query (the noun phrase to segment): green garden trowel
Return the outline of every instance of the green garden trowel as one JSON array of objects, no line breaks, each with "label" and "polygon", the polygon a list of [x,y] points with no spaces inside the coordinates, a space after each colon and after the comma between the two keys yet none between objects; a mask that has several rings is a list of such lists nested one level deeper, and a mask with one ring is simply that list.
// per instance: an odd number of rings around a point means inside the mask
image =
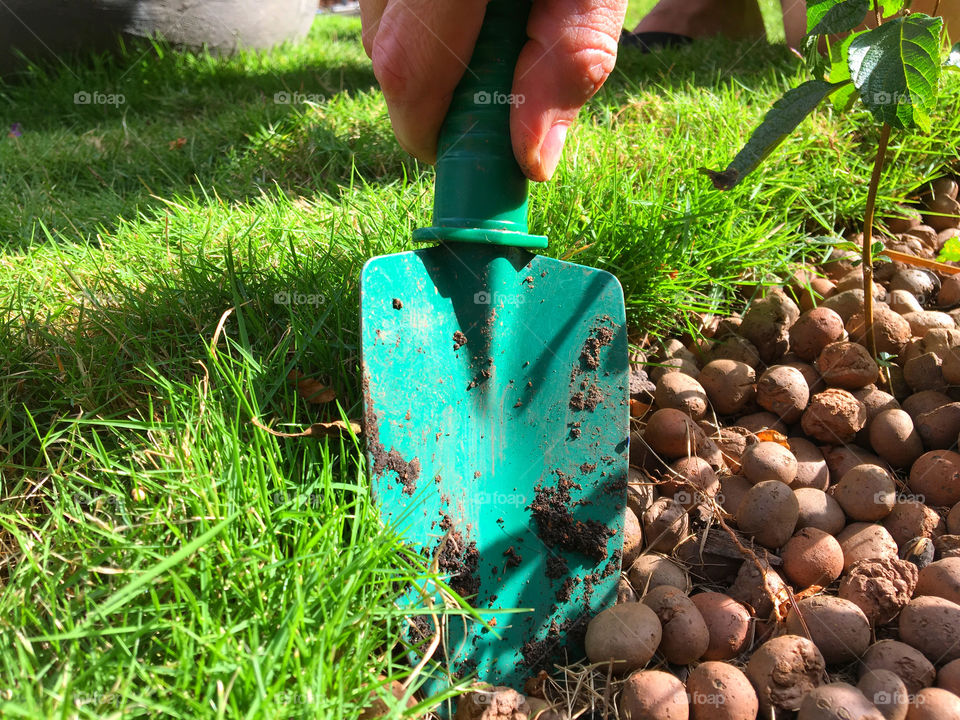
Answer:
[{"label": "green garden trowel", "polygon": [[[522,689],[525,678],[553,665],[582,659],[586,621],[614,601],[620,565],[628,451],[628,373],[624,299],[618,279],[606,272],[534,254],[547,245],[546,237],[527,233],[527,184],[512,152],[509,129],[510,95],[517,56],[525,40],[529,0],[490,0],[470,66],[456,90],[439,141],[433,227],[415,230],[415,241],[438,243],[420,250],[373,258],[363,267],[361,282],[362,356],[367,454],[373,487],[384,522],[396,528],[447,577],[449,586],[476,609],[483,623],[468,615],[448,616],[441,645],[425,668],[432,689],[475,671],[480,680]],[[414,617],[408,638],[422,650],[434,635],[433,619],[427,615]],[[435,588],[413,588],[410,602],[442,604]]]}]

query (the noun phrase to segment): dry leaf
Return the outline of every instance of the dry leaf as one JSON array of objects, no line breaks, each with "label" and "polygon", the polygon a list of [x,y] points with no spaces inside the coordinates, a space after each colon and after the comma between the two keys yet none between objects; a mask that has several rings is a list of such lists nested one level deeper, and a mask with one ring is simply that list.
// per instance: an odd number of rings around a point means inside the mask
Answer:
[{"label": "dry leaf", "polygon": [[358,436],[362,434],[362,427],[360,423],[352,420],[347,423],[341,420],[326,422],[314,423],[307,429],[301,432],[293,433],[287,433],[276,431],[264,425],[258,419],[253,418],[250,423],[276,437],[289,438],[313,438],[318,439],[326,437],[347,437],[352,433]]},{"label": "dry leaf", "polygon": [[651,409],[651,405],[642,402],[631,398],[630,403],[630,414],[632,417],[639,418],[644,416]]},{"label": "dry leaf", "polygon": [[781,445],[789,450],[790,448],[787,436],[775,430],[767,428],[760,431],[755,434],[758,440],[762,442],[773,442]]},{"label": "dry leaf", "polygon": [[177,150],[183,148],[187,142],[187,139],[184,137],[178,137],[177,139],[169,142],[169,150]]},{"label": "dry leaf", "polygon": [[288,375],[288,380],[296,382],[297,392],[306,402],[314,404],[323,404],[331,402],[337,397],[334,389],[322,383],[315,379],[304,377],[298,370],[294,369]]}]

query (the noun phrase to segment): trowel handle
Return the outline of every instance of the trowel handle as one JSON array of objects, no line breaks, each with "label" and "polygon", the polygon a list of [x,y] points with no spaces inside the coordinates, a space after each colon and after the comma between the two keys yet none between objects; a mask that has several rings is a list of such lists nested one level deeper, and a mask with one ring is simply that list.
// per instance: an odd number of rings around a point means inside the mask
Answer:
[{"label": "trowel handle", "polygon": [[547,247],[547,237],[527,234],[527,181],[515,159],[511,143],[509,119],[512,103],[523,103],[524,98],[512,96],[514,72],[520,51],[527,39],[526,28],[531,0],[490,0],[487,5],[483,24],[469,65],[456,89],[439,137],[433,227],[416,229],[413,239],[472,242],[534,248]]}]

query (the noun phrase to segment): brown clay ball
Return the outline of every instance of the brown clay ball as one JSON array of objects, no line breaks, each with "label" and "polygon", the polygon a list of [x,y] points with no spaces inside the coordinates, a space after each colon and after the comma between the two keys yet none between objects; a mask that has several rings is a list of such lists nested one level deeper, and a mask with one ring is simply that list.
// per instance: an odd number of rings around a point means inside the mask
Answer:
[{"label": "brown clay ball", "polygon": [[801,372],[795,368],[784,365],[770,367],[760,375],[757,385],[757,401],[760,406],[777,416],[785,423],[794,423],[798,421],[809,400],[810,391],[806,380]]},{"label": "brown clay ball", "polygon": [[706,393],[700,383],[692,377],[682,372],[664,374],[656,384],[655,401],[659,408],[673,408],[683,412],[695,420],[702,419],[706,415],[708,408],[708,401]]},{"label": "brown clay ball", "polygon": [[687,533],[688,527],[688,519],[685,508],[674,499],[661,497],[656,500],[643,514],[641,519],[643,527],[643,533],[648,549],[669,553]]},{"label": "brown clay ball", "polygon": [[909,414],[902,409],[889,409],[878,414],[870,425],[869,433],[870,445],[876,453],[894,467],[907,468],[924,452],[923,442]]},{"label": "brown clay ball", "polygon": [[770,707],[785,710],[798,710],[803,697],[811,690],[821,684],[825,669],[824,658],[813,642],[804,637],[795,635],[782,635],[766,642],[755,651],[748,661],[746,673],[757,692],[761,711],[770,717]]},{"label": "brown clay ball", "polygon": [[620,697],[620,716],[640,720],[689,720],[689,708],[686,690],[682,682],[670,673],[656,670],[639,670],[628,677],[623,686]]},{"label": "brown clay ball", "polygon": [[799,508],[799,513],[796,530],[809,527],[823,531],[835,537],[846,525],[846,518],[841,507],[834,498],[821,490],[814,488],[796,488],[794,493],[798,500]]},{"label": "brown clay ball", "polygon": [[960,658],[960,605],[940,597],[923,595],[914,597],[908,605],[901,611],[898,619],[899,637],[904,642],[920,651],[933,663],[944,663]]},{"label": "brown clay ball", "polygon": [[960,659],[949,662],[938,671],[936,679],[936,686],[960,696]]},{"label": "brown clay ball", "polygon": [[785,354],[789,346],[789,328],[799,317],[800,311],[796,304],[781,291],[775,291],[762,298],[751,303],[744,314],[739,330],[739,334],[750,341],[756,347],[763,362],[770,364]]},{"label": "brown clay ball", "polygon": [[[874,309],[874,316],[873,325],[877,351],[897,355],[911,338],[911,329],[909,323],[898,313],[888,307],[879,306]],[[856,313],[849,318],[846,324],[846,329],[851,340],[865,346],[864,317],[862,313]]]},{"label": "brown clay ball", "polygon": [[951,402],[919,415],[915,421],[917,431],[922,440],[923,446],[929,449],[947,449],[955,446],[960,432],[960,402]]},{"label": "brown clay ball", "polygon": [[859,689],[843,682],[834,682],[813,689],[803,697],[796,720],[849,720],[853,718],[860,720],[886,720],[880,712]]},{"label": "brown clay ball", "polygon": [[665,481],[660,484],[659,489],[662,495],[666,497],[672,497],[687,509],[716,496],[720,488],[720,484],[715,471],[707,461],[699,457],[692,456],[675,460],[670,466],[670,472],[664,474]]},{"label": "brown clay ball", "polygon": [[831,388],[813,396],[801,419],[801,427],[808,436],[823,443],[833,445],[852,441],[860,429],[866,424],[866,407],[846,390]]},{"label": "brown clay ball", "polygon": [[912,538],[922,537],[933,538],[943,533],[944,529],[944,522],[935,511],[926,505],[906,496],[897,502],[890,514],[883,521],[883,525],[890,533],[896,543],[900,546],[906,545]]},{"label": "brown clay ball", "polygon": [[730,515],[735,516],[741,502],[743,498],[753,485],[747,479],[739,475],[729,475],[721,478],[721,488],[720,495],[722,495],[721,507]]},{"label": "brown clay ball", "polygon": [[821,306],[804,312],[791,327],[789,333],[791,350],[800,358],[806,360],[814,360],[827,345],[842,339],[844,332],[844,322],[840,315],[835,311],[829,308]]},{"label": "brown clay ball", "polygon": [[767,480],[776,480],[789,485],[796,477],[798,466],[797,460],[790,450],[775,442],[763,441],[750,446],[745,450],[741,458],[741,473],[753,484]]},{"label": "brown clay ball", "polygon": [[860,464],[849,470],[833,489],[833,495],[844,510],[847,516],[856,521],[876,521],[885,518],[892,510],[896,502],[896,487],[892,476],[880,466],[868,464]]},{"label": "brown clay ball", "polygon": [[898,548],[889,532],[881,525],[873,523],[855,522],[846,526],[836,537],[844,553],[844,571],[848,571],[855,562],[862,560],[871,560],[891,558],[897,558]]},{"label": "brown clay ball", "polygon": [[921,455],[912,466],[909,477],[908,484],[911,491],[916,494],[919,501],[933,507],[950,507],[960,501],[960,454],[949,450],[934,450]]},{"label": "brown clay ball", "polygon": [[911,562],[895,557],[887,557],[873,560],[863,560],[856,562],[848,569],[841,582],[838,591],[838,596],[857,604],[872,624],[884,624],[892,620],[911,599],[918,577],[918,567]]},{"label": "brown clay ball", "polygon": [[659,619],[662,627],[662,638],[658,650],[669,662],[677,664],[688,664],[699,659],[708,649],[710,636],[708,628],[700,612],[683,590],[668,586],[659,586],[642,597],[641,602],[653,610]]},{"label": "brown clay ball", "polygon": [[787,632],[794,634],[803,633],[803,626],[798,615],[798,611],[802,616],[811,637],[828,665],[850,662],[862,655],[869,645],[871,638],[870,625],[862,610],[855,604],[841,598],[828,595],[819,595],[802,599],[789,611],[786,622]]},{"label": "brown clay ball", "polygon": [[822,490],[826,490],[829,484],[829,470],[822,452],[815,444],[802,437],[789,437],[788,442],[790,449],[797,461],[797,469],[796,476],[791,484],[793,489],[806,488],[814,488]]},{"label": "brown clay ball", "polygon": [[898,676],[903,682],[909,694],[914,694],[933,684],[936,672],[934,667],[919,651],[900,641],[885,639],[872,644],[863,655],[858,671],[861,678],[869,672],[880,670],[889,670]]},{"label": "brown clay ball", "polygon": [[690,416],[679,410],[672,408],[664,408],[657,411],[650,416],[643,434],[643,440],[658,455],[670,460],[697,454],[697,450],[704,442],[706,435]]},{"label": "brown clay ball", "polygon": [[692,720],[756,720],[758,709],[758,702],[756,693],[745,674],[738,668],[725,662],[709,661],[700,664],[690,672],[687,681],[687,690],[691,706]]},{"label": "brown clay ball", "polygon": [[906,720],[960,720],[960,698],[948,691],[938,688],[924,688],[912,700],[907,713]]},{"label": "brown clay ball", "polygon": [[821,352],[816,361],[817,367],[828,386],[852,390],[874,383],[879,378],[879,368],[865,347],[855,342],[840,341],[827,345]]},{"label": "brown clay ball", "polygon": [[916,596],[928,595],[943,598],[954,603],[960,604],[960,558],[953,557],[939,560],[932,563],[921,569],[914,594]]},{"label": "brown clay ball", "polygon": [[690,586],[690,580],[683,568],[666,556],[656,553],[647,553],[639,557],[629,566],[627,572],[629,580],[635,591],[642,596],[654,588],[663,585],[668,585],[688,591]]},{"label": "brown clay ball", "polygon": [[701,371],[699,380],[716,412],[720,415],[732,415],[739,412],[754,399],[756,392],[755,386],[756,374],[752,367],[742,362],[721,359],[709,362]]},{"label": "brown clay ball", "polygon": [[799,504],[793,491],[785,484],[776,480],[761,481],[753,486],[741,502],[736,515],[738,528],[747,535],[752,535],[757,543],[771,549],[780,548],[792,536],[799,514]]},{"label": "brown clay ball", "polygon": [[783,570],[789,580],[797,587],[802,589],[815,585],[825,587],[838,578],[843,571],[843,555],[841,547],[834,537],[819,529],[808,527],[796,532],[782,549]]},{"label": "brown clay ball", "polygon": [[703,592],[690,597],[700,612],[709,630],[709,644],[707,650],[701,657],[705,660],[730,660],[748,649],[753,637],[753,621],[747,608],[727,595],[714,592]]}]

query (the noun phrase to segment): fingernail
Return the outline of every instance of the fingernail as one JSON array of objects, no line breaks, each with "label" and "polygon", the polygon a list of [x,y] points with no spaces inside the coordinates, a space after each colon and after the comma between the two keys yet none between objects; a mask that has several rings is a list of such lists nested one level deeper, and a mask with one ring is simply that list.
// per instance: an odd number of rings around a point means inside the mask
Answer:
[{"label": "fingernail", "polygon": [[561,158],[566,135],[570,124],[566,122],[559,122],[554,124],[548,132],[540,148],[540,162],[541,168],[548,180],[552,177],[558,165]]}]

